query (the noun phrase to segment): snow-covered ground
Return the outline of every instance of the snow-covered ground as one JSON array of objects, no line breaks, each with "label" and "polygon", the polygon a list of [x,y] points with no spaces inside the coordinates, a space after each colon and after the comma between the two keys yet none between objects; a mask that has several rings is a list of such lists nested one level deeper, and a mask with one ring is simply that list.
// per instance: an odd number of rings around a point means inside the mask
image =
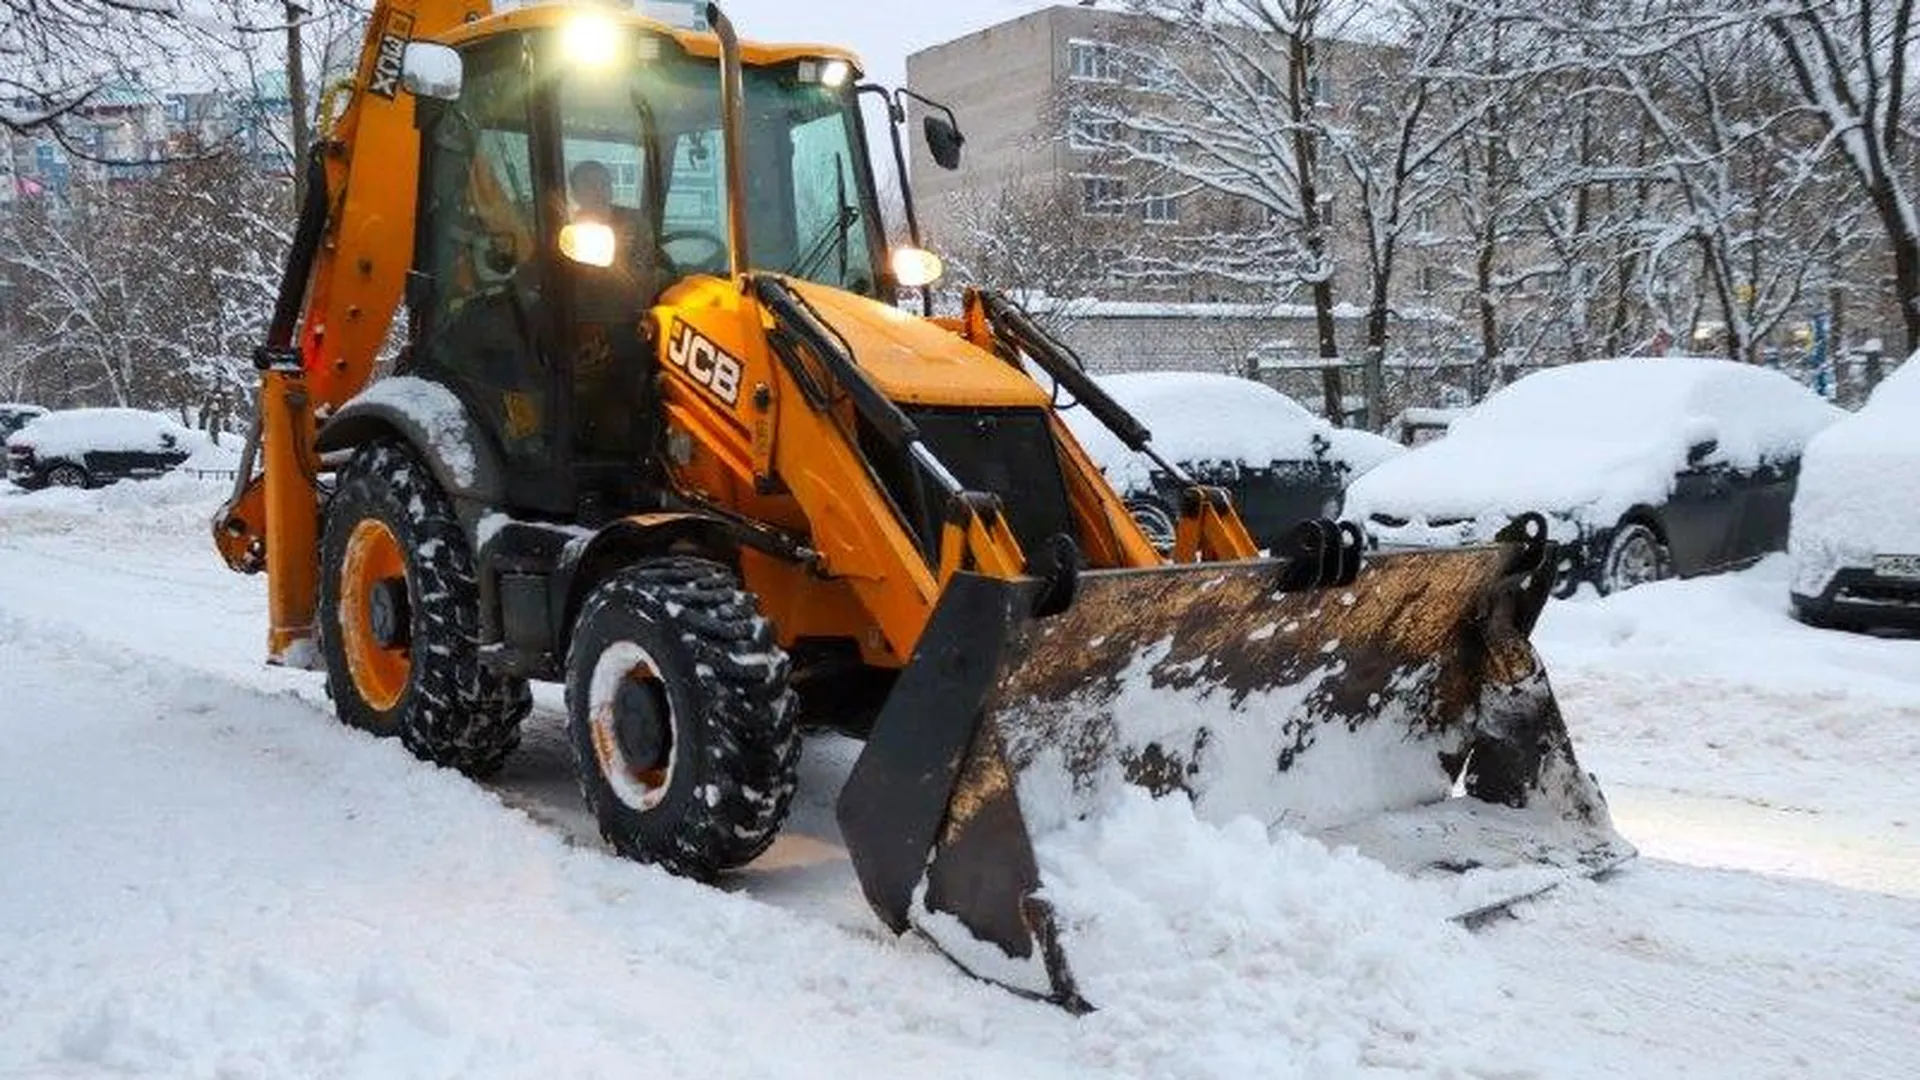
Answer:
[{"label": "snow-covered ground", "polygon": [[92,492],[0,493],[0,1076],[313,1076],[1059,1076],[1912,1077],[1920,1062],[1920,642],[1814,632],[1788,619],[1784,559],[1735,575],[1551,605],[1538,632],[1584,765],[1599,774],[1621,828],[1645,856],[1605,881],[1565,887],[1472,934],[1448,922],[1431,892],[1350,854],[1252,828],[1208,829],[1173,803],[1134,803],[1075,848],[1098,862],[1058,866],[1067,905],[1111,912],[1078,943],[1075,961],[1101,1010],[1080,1020],[969,980],[922,943],[886,937],[860,902],[831,827],[831,787],[855,749],[834,740],[810,746],[790,833],[728,891],[698,887],[604,853],[571,788],[555,695],[542,690],[523,752],[495,784],[478,786],[332,721],[317,675],[263,667],[262,583],[226,572],[203,524],[221,486],[179,476]]}]

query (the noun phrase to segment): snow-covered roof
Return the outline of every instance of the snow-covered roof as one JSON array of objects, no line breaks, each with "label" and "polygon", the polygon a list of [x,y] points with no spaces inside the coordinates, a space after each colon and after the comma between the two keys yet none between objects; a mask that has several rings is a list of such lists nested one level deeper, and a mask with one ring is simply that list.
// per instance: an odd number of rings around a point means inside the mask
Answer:
[{"label": "snow-covered roof", "polygon": [[[1248,379],[1206,372],[1153,372],[1104,376],[1096,380],[1110,395],[1151,430],[1155,451],[1175,462],[1236,461],[1258,464],[1313,459],[1315,438],[1326,440],[1331,458],[1346,461],[1359,473],[1402,451],[1397,444],[1369,433],[1335,428],[1274,388]],[[1084,408],[1069,408],[1062,415],[1083,447],[1122,488],[1144,486],[1151,463],[1129,450]]]},{"label": "snow-covered roof", "polygon": [[1663,502],[1693,448],[1711,441],[1718,444],[1706,461],[1751,468],[1766,458],[1793,457],[1815,433],[1845,414],[1786,376],[1758,366],[1701,358],[1629,359],[1586,362],[1542,371],[1516,381],[1452,423],[1448,437],[1426,444],[1360,479],[1348,493],[1347,512],[1354,517],[1381,510],[1399,516],[1503,516],[1531,510],[1562,513],[1596,524],[1611,524],[1634,504]]},{"label": "snow-covered roof", "polygon": [[1920,498],[1915,498],[1914,477],[1920,477],[1920,352],[1886,377],[1860,411],[1824,431],[1807,446],[1793,506],[1789,547],[1794,566],[1794,591],[1812,597],[1822,593],[1835,571],[1845,567],[1871,567],[1877,554],[1920,554]]},{"label": "snow-covered roof", "polygon": [[31,420],[8,438],[7,443],[31,445],[39,457],[74,456],[88,452],[115,451],[156,451],[165,448],[163,436],[172,436],[176,445],[189,450],[205,440],[204,436],[162,414],[129,408],[82,408],[47,413]]}]

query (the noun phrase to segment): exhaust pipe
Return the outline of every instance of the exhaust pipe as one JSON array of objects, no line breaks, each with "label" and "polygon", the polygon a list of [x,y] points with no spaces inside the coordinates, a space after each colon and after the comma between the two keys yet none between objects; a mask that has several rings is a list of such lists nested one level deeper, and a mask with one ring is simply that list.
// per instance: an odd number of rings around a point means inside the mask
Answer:
[{"label": "exhaust pipe", "polygon": [[744,78],[738,38],[731,22],[717,3],[708,3],[706,10],[707,19],[720,43],[723,124],[726,154],[727,190],[729,221],[730,274],[737,280],[750,269],[746,212],[744,109]]}]

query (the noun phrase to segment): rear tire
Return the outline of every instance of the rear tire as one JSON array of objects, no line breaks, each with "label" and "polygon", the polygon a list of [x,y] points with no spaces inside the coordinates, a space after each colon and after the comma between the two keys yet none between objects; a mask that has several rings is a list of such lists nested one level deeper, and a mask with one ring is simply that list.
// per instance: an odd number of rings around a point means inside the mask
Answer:
[{"label": "rear tire", "polygon": [[495,675],[481,666],[477,647],[478,589],[467,539],[449,500],[418,455],[404,443],[383,439],[360,447],[339,475],[336,491],[327,502],[317,630],[327,675],[327,689],[342,722],[380,736],[397,736],[416,757],[479,777],[497,771],[518,743],[520,722],[532,704],[526,680]]},{"label": "rear tire", "polygon": [[1639,585],[1672,577],[1672,562],[1670,550],[1650,526],[1640,522],[1626,522],[1616,529],[1608,545],[1599,580],[1601,591],[1608,595]]},{"label": "rear tire", "polygon": [[85,469],[78,465],[63,462],[54,466],[46,471],[45,478],[48,485],[54,487],[85,488],[89,486],[89,476]]},{"label": "rear tire", "polygon": [[786,654],[773,642],[771,627],[727,567],[696,557],[662,557],[642,561],[611,576],[592,591],[577,618],[567,666],[569,728],[581,789],[605,839],[622,855],[703,881],[750,862],[770,846],[791,805],[799,750]]}]

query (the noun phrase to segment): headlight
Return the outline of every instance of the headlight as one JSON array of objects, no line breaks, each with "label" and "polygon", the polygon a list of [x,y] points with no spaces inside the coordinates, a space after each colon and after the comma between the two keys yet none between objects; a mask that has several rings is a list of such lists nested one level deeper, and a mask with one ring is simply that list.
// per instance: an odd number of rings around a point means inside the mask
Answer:
[{"label": "headlight", "polygon": [[613,264],[615,251],[615,236],[611,226],[597,222],[576,222],[563,226],[559,235],[559,249],[566,258],[585,265],[604,268]]},{"label": "headlight", "polygon": [[912,247],[895,248],[890,257],[890,262],[896,281],[904,287],[915,288],[928,286],[939,280],[944,271],[943,263],[938,256],[926,250]]}]

